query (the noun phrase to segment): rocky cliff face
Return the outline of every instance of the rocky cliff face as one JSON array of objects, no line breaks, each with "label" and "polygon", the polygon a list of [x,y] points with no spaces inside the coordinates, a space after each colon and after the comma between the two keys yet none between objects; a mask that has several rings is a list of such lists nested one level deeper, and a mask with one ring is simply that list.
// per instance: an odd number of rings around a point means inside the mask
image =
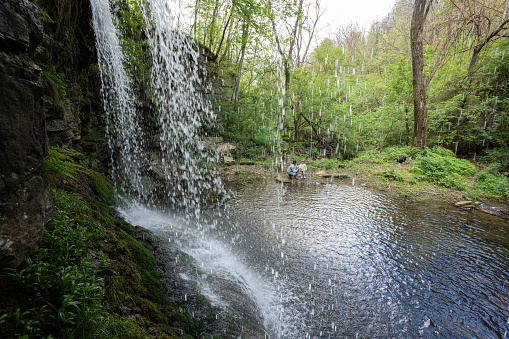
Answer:
[{"label": "rocky cliff face", "polygon": [[41,69],[31,59],[43,35],[42,26],[39,19],[39,9],[32,3],[26,0],[0,2],[0,174],[0,266],[18,266],[25,257],[36,249],[42,235],[43,227],[52,216],[50,203],[45,191],[42,178],[34,174],[42,162],[47,148],[45,119],[43,109],[41,78]]},{"label": "rocky cliff face", "polygon": [[[54,211],[46,194],[43,181],[38,171],[50,146],[57,145],[82,150],[81,139],[83,128],[87,131],[100,125],[96,117],[100,115],[98,85],[89,83],[98,82],[95,60],[94,37],[89,23],[90,13],[88,1],[79,1],[64,2],[72,21],[62,17],[57,18],[55,13],[42,11],[40,6],[49,5],[50,1],[41,0],[36,3],[26,0],[5,0],[0,3],[0,266],[16,267],[31,253],[36,249],[41,238],[44,226],[53,217]],[[41,22],[42,13],[50,18],[45,22]]]}]

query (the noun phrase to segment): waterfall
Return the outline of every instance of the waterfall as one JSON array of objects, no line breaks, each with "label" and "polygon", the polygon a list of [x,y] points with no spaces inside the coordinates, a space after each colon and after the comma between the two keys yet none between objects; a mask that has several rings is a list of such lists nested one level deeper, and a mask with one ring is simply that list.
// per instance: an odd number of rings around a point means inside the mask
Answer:
[{"label": "waterfall", "polygon": [[199,138],[200,128],[205,124],[214,120],[215,116],[210,107],[210,103],[204,92],[210,90],[202,81],[202,77],[206,76],[206,70],[198,64],[199,53],[191,39],[178,31],[173,23],[177,9],[176,5],[172,6],[173,2],[164,0],[154,0],[146,2],[143,12],[148,27],[148,37],[153,64],[151,70],[150,83],[154,97],[154,104],[161,128],[161,134],[159,142],[162,155],[162,161],[167,179],[177,183],[178,193],[172,192],[169,203],[176,208],[185,209],[189,212],[194,212],[198,217],[202,202],[200,196],[206,190],[222,191],[219,180],[205,173],[205,165],[218,159],[206,152]]},{"label": "waterfall", "polygon": [[[145,33],[150,56],[149,61],[150,75],[144,89],[149,95],[151,102],[137,102],[133,83],[125,67],[125,60],[119,39],[120,33],[116,27],[108,0],[91,0],[99,66],[102,84],[101,92],[107,119],[107,135],[110,148],[113,176],[117,185],[132,198],[180,212],[189,218],[194,217],[199,218],[205,205],[218,207],[223,204],[226,195],[221,180],[213,175],[213,163],[217,162],[218,155],[205,149],[205,144],[200,138],[204,128],[215,120],[208,95],[212,88],[203,79],[208,75],[204,66],[200,65],[198,46],[189,38],[177,30],[173,19],[178,7],[171,1],[153,0],[140,3],[143,17],[146,26]],[[150,117],[145,116],[148,109]],[[144,108],[143,114],[139,106]]]},{"label": "waterfall", "polygon": [[111,161],[113,177],[120,188],[128,193],[137,192],[139,196],[144,196],[144,190],[141,184],[141,175],[142,157],[145,139],[138,122],[137,112],[133,92],[132,83],[123,66],[124,58],[120,44],[116,27],[113,22],[110,7],[108,0],[91,0],[92,16],[96,39],[96,45],[101,81],[101,92],[104,110],[107,114],[107,122],[106,129],[108,142],[111,152]]},{"label": "waterfall", "polygon": [[[101,92],[107,119],[107,135],[109,142],[114,181],[132,199],[117,209],[127,221],[151,230],[168,239],[167,246],[174,246],[177,252],[187,254],[201,262],[202,274],[198,274],[196,266],[189,272],[184,268],[181,279],[194,279],[203,293],[222,306],[230,304],[227,286],[237,286],[244,297],[254,301],[255,305],[238,305],[247,312],[261,313],[267,321],[275,321],[280,308],[272,282],[261,278],[259,272],[252,269],[232,247],[238,237],[228,217],[221,214],[226,209],[229,196],[220,179],[215,175],[213,165],[218,159],[218,154],[207,150],[201,136],[206,134],[207,127],[215,118],[208,97],[211,89],[206,80],[206,68],[201,65],[198,47],[193,41],[177,30],[174,25],[175,8],[172,1],[148,0],[140,2],[145,27],[143,31],[149,47],[149,65],[150,73],[144,89],[152,102],[138,102],[132,76],[126,70],[126,62],[120,41],[121,33],[115,25],[115,18],[108,0],[91,0],[102,87]],[[210,284],[209,275],[219,278],[217,288]],[[187,303],[188,294],[174,296]]]}]

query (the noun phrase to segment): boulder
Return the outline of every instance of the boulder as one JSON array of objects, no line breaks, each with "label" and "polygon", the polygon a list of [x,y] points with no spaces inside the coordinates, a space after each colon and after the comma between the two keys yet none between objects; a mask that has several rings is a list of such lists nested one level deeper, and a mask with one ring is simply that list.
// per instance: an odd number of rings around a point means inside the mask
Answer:
[{"label": "boulder", "polygon": [[216,146],[216,151],[223,154],[228,153],[230,153],[236,149],[236,147],[234,144],[228,143],[221,143]]},{"label": "boulder", "polygon": [[231,165],[235,164],[235,160],[232,157],[224,156],[224,163],[227,164]]},{"label": "boulder", "polygon": [[279,176],[275,178],[276,180],[277,181],[281,183],[290,183],[292,182],[292,178],[291,180],[288,176],[277,175]]},{"label": "boulder", "polygon": [[486,213],[504,218],[509,218],[509,208],[505,207],[494,206],[480,202],[475,203],[479,210]]},{"label": "boulder", "polygon": [[55,217],[55,212],[47,195],[41,176],[34,176],[22,188],[15,190],[7,197],[3,194],[2,201],[0,201],[0,267],[16,267],[23,262],[25,258],[37,249],[42,235],[45,224]]}]

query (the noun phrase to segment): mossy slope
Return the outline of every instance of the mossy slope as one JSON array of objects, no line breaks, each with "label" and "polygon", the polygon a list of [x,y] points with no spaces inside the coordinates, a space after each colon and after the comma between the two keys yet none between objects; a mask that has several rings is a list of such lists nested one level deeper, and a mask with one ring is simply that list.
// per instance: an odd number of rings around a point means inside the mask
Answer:
[{"label": "mossy slope", "polygon": [[166,288],[159,279],[160,275],[155,269],[155,261],[151,246],[132,237],[135,227],[115,217],[114,210],[105,203],[112,200],[114,188],[105,177],[86,166],[87,161],[81,154],[63,149],[56,148],[51,150],[43,168],[43,175],[49,188],[48,192],[57,211],[57,217],[47,225],[39,249],[18,268],[0,271],[0,338],[26,337],[63,338],[168,338],[195,337],[200,331],[199,325],[188,315],[185,307],[177,302],[170,302],[166,296]]}]

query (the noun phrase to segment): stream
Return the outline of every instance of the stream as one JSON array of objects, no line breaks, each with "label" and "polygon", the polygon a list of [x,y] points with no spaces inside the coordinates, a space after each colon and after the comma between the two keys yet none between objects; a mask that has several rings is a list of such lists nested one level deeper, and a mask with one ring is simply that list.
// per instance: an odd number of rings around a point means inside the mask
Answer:
[{"label": "stream", "polygon": [[[194,258],[204,271],[233,281],[240,286],[255,304],[263,319],[268,336],[272,338],[371,338],[380,337],[403,338],[429,337],[450,338],[506,338],[509,330],[509,223],[504,219],[474,211],[461,211],[446,203],[434,201],[419,201],[347,185],[328,185],[298,182],[283,186],[274,182],[248,182],[231,185],[234,195],[229,207],[216,224],[198,228],[147,209],[133,208],[123,211],[124,217],[131,222],[153,230],[162,230],[171,235],[169,239]],[[203,293],[219,305],[228,301],[203,280],[201,284]]]}]

